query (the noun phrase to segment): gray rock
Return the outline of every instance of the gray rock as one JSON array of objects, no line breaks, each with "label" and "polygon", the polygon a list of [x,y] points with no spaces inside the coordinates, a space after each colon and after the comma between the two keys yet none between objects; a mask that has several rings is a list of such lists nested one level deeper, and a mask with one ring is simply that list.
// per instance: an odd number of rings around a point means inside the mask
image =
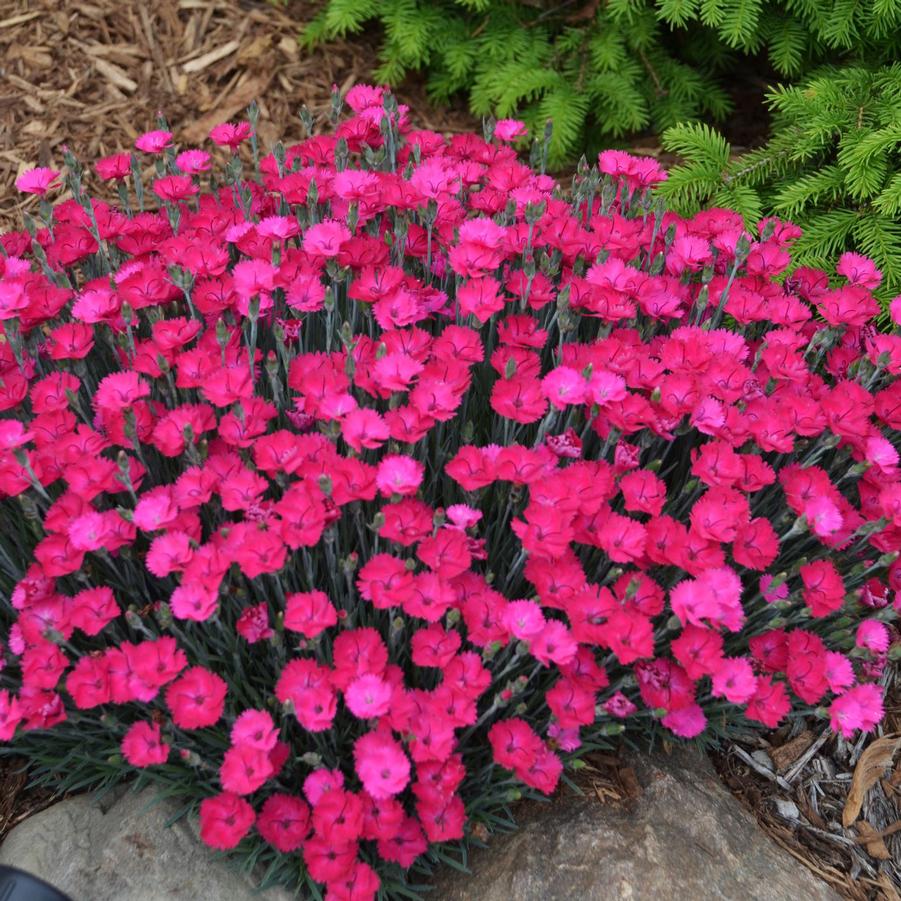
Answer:
[{"label": "gray rock", "polygon": [[669,757],[658,756],[633,763],[643,792],[629,807],[615,807],[570,791],[542,810],[533,804],[518,832],[492,839],[488,848],[476,851],[470,859],[471,877],[447,870],[439,876],[437,891],[429,896],[430,901],[629,901],[739,901],[831,901],[840,897],[767,837],[752,817],[722,785],[706,758],[681,750]]},{"label": "gray rock", "polygon": [[280,890],[255,893],[253,881],[200,843],[189,821],[181,819],[168,828],[166,824],[178,809],[170,800],[156,803],[153,790],[120,793],[102,806],[86,795],[64,800],[25,820],[10,833],[0,848],[0,864],[15,866],[41,878],[70,895],[73,901],[240,901],[285,901],[292,896]]}]

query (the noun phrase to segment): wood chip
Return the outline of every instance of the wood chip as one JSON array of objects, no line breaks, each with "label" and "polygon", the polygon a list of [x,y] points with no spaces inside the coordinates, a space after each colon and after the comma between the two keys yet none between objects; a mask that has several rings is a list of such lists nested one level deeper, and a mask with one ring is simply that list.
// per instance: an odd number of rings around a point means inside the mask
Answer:
[{"label": "wood chip", "polygon": [[155,29],[146,4],[143,0],[139,3],[138,10],[146,41],[157,70],[166,83],[169,90],[175,92],[174,84],[164,59],[159,45],[155,37]]},{"label": "wood chip", "polygon": [[119,88],[129,93],[135,92],[138,87],[137,83],[127,76],[125,72],[117,66],[101,58],[94,59],[94,66],[98,72]]},{"label": "wood chip", "polygon": [[774,764],[777,772],[783,775],[795,761],[808,749],[815,739],[814,735],[810,730],[806,730],[779,747],[769,748],[768,753]]},{"label": "wood chip", "polygon": [[37,11],[23,13],[9,17],[0,21],[0,29],[14,26],[26,22],[43,15],[43,10],[39,10]]},{"label": "wood chip", "polygon": [[240,45],[238,40],[233,40],[208,52],[201,56],[189,61],[182,66],[183,71],[188,74],[198,72],[234,53],[239,49]]}]

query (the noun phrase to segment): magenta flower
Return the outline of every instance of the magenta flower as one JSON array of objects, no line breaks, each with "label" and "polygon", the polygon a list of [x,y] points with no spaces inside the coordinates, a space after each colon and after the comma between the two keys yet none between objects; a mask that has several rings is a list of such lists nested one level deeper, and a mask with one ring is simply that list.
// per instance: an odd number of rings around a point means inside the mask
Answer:
[{"label": "magenta flower", "polygon": [[58,187],[58,180],[61,174],[58,170],[45,167],[37,167],[23,171],[17,178],[15,184],[18,190],[24,193],[43,195],[52,188]]},{"label": "magenta flower", "polygon": [[850,689],[835,699],[829,707],[830,722],[833,730],[840,733],[846,738],[852,738],[856,731],[870,732],[881,719],[884,712],[881,690],[878,685],[867,682]]}]

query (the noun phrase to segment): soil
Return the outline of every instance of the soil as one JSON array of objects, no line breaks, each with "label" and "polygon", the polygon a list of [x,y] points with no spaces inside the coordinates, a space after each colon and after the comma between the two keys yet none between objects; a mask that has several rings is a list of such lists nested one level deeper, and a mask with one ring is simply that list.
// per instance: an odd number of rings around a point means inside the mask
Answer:
[{"label": "soil", "polygon": [[0,756],[0,843],[10,830],[27,817],[49,806],[56,798],[53,793],[45,789],[28,786],[27,760],[10,756]]}]

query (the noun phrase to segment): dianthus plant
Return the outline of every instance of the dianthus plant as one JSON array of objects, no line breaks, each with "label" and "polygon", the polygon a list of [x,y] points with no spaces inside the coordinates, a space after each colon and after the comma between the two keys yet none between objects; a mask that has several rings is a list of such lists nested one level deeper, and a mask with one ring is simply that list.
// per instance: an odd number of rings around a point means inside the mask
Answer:
[{"label": "dianthus plant", "polygon": [[[80,788],[138,774],[199,812],[202,839],[269,868],[265,877],[331,899],[409,896],[429,865],[509,821],[508,804],[521,794],[552,793],[569,765],[622,729],[692,738],[778,724],[791,715],[821,716],[845,738],[878,724],[901,579],[900,336],[873,330],[879,274],[867,259],[846,254],[834,276],[802,268],[785,278],[796,227],[771,219],[748,235],[738,214],[713,209],[684,220],[659,208],[649,189],[664,176],[654,162],[609,151],[577,173],[570,194],[516,157],[519,122],[489,124],[486,138],[412,130],[406,110],[381,88],[354,87],[335,131],[261,156],[251,121],[214,128],[211,148],[176,151],[166,128],[141,135],[134,152],[101,159],[90,175],[67,155],[67,172],[29,170],[18,187],[41,197],[26,230],[1,236],[0,569],[5,583],[0,738],[42,777]],[[118,185],[116,206],[88,195],[93,176]],[[53,205],[52,193],[65,185],[72,196]]]}]

